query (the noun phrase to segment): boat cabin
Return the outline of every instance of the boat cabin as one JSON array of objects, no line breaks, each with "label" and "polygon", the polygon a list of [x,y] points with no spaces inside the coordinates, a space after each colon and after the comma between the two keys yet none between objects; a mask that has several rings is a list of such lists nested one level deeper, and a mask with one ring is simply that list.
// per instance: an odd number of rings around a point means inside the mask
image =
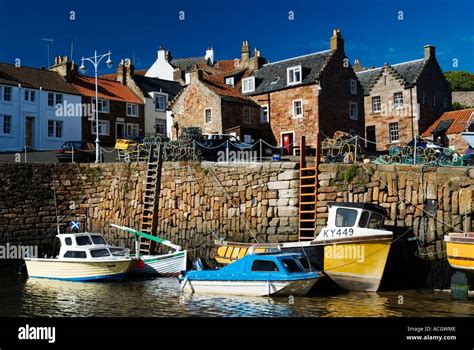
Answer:
[{"label": "boat cabin", "polygon": [[370,203],[346,203],[330,202],[328,205],[329,210],[327,227],[346,227],[344,228],[355,227],[373,229],[383,229],[386,212],[384,208],[378,205]]},{"label": "boat cabin", "polygon": [[59,258],[84,259],[98,259],[103,258],[124,257],[127,255],[125,249],[118,247],[110,246],[101,234],[97,233],[72,233],[68,234],[61,234],[57,235],[58,239],[60,240],[61,246],[59,254]]}]

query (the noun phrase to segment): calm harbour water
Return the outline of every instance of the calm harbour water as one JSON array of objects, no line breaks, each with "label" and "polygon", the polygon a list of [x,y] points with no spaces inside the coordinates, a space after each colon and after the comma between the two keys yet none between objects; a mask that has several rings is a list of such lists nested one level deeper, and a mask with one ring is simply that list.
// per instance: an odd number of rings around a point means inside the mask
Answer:
[{"label": "calm harbour water", "polygon": [[[295,297],[293,303],[287,298],[258,298],[181,294],[177,278],[161,278],[142,280],[125,280],[121,282],[99,283],[66,282],[42,279],[31,279],[11,273],[0,273],[0,316],[45,317],[75,316],[82,317],[92,316],[141,317],[197,317],[201,316],[236,317],[328,317],[427,316],[474,316],[474,298],[466,302],[452,300],[448,292],[427,292],[405,291],[374,293],[345,293],[333,296]],[[399,303],[401,295],[403,303]]]}]

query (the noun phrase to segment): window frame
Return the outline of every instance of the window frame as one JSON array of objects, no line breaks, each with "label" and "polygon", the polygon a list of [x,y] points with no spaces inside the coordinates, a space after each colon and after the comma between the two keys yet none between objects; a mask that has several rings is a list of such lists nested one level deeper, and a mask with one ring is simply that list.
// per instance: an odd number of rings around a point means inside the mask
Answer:
[{"label": "window frame", "polygon": [[[126,108],[126,116],[129,117],[138,117],[138,104],[134,103],[128,103],[127,101]],[[134,114],[130,114],[129,111],[129,107],[132,107],[132,113],[134,108]]]},{"label": "window frame", "polygon": [[[108,99],[97,98],[97,103],[98,113],[107,114],[111,113],[110,112],[110,103]],[[95,107],[96,105],[95,98],[92,98],[92,104],[93,104],[92,108],[94,113],[95,113]],[[104,107],[104,102],[106,102],[106,104],[105,104],[107,107],[105,110]]]},{"label": "window frame", "polygon": [[[242,93],[247,93],[254,92],[255,90],[255,77],[253,76],[251,77],[249,77],[242,79]],[[246,83],[247,85],[247,90],[246,87]]]},{"label": "window frame", "polygon": [[[390,143],[398,143],[400,142],[399,127],[398,122],[392,122],[388,124],[389,128],[389,135]],[[395,133],[395,129],[392,130],[392,126],[396,126],[396,131],[397,139],[395,140],[393,139],[392,134],[394,131]]]},{"label": "window frame", "polygon": [[[99,119],[99,136],[110,136],[110,121],[106,120],[101,120]],[[93,120],[91,120],[91,135],[96,135],[96,129],[94,123],[95,125],[95,119]],[[102,128],[100,125],[107,125],[107,133],[104,133],[101,128]]]},{"label": "window frame", "polygon": [[[47,122],[47,134],[49,139],[62,139],[63,135],[63,128],[64,124],[63,121],[59,120],[49,119]],[[50,133],[50,126],[52,129],[52,133]],[[59,134],[58,132],[59,129]]]},{"label": "window frame", "polygon": [[[167,123],[166,119],[160,118],[155,118],[155,123],[154,128],[155,126],[155,132],[156,134],[166,136],[167,134]],[[158,126],[163,127],[163,133],[159,133],[157,130],[157,128]],[[158,124],[158,120],[159,121],[164,123],[161,125]]]},{"label": "window frame", "polygon": [[[358,104],[356,102],[350,101],[349,104],[349,116],[350,120],[355,120],[355,121],[359,120],[358,113]],[[355,106],[355,116],[353,117],[352,111],[352,107]]]},{"label": "window frame", "polygon": [[[401,92],[397,92],[393,93],[393,108],[394,110],[399,109],[403,109],[404,104],[404,100],[403,91]],[[401,96],[401,104],[399,98],[397,103],[397,95],[400,96]]]},{"label": "window frame", "polygon": [[[280,270],[279,266],[272,260],[258,259],[257,259],[253,261],[250,269],[252,272],[267,273],[279,272]],[[255,264],[260,262],[271,263],[277,269],[269,270],[258,270],[254,268]]]},{"label": "window frame", "polygon": [[[292,100],[292,114],[294,119],[296,119],[303,118],[304,114],[303,101],[303,99],[294,99],[296,100]],[[296,113],[296,109],[295,104],[299,102],[300,104],[301,113],[299,114]]]},{"label": "window frame", "polygon": [[[335,224],[336,227],[353,227],[356,225],[359,214],[358,210],[349,208],[344,208],[340,207],[336,209]],[[351,225],[348,224],[349,222],[345,224],[342,222],[340,226],[338,223],[338,216],[340,212],[355,213],[355,216],[351,219],[353,219],[353,221]],[[343,220],[344,218],[346,219],[348,218],[343,215],[342,216]]]},{"label": "window frame", "polygon": [[[24,89],[24,94],[23,99],[25,102],[32,103],[36,103],[36,90],[28,89]],[[27,97],[28,95],[28,99]]]},{"label": "window frame", "polygon": [[[262,105],[260,111],[260,123],[263,124],[268,124],[270,121],[269,106],[267,103],[266,105]],[[263,115],[264,115],[264,111],[266,108],[266,120],[264,120]]]},{"label": "window frame", "polygon": [[[234,87],[235,85],[235,80],[233,76],[231,77],[229,77],[225,78],[225,84],[229,86]],[[227,82],[230,81],[231,81],[231,83]]]},{"label": "window frame", "polygon": [[[8,114],[2,114],[1,116],[0,114],[1,120],[1,122],[0,135],[5,136],[11,136],[12,134],[12,128],[13,116]],[[8,126],[9,132],[7,133],[3,130],[5,130],[5,117],[9,118],[8,119]]]},{"label": "window frame", "polygon": [[[301,65],[297,65],[297,66],[288,67],[287,70],[287,85],[289,86],[296,85],[302,83],[302,67]],[[296,80],[295,78],[296,74],[294,73],[299,72],[299,80]],[[290,80],[290,76],[293,80],[293,81]]]},{"label": "window frame", "polygon": [[355,79],[350,79],[350,91],[352,95],[357,95],[357,80]]},{"label": "window frame", "polygon": [[[372,113],[381,113],[382,110],[381,97],[380,95],[376,96],[373,96],[371,100],[372,104]],[[377,110],[373,107],[376,105],[378,105],[378,109]],[[378,97],[378,102],[376,102],[376,100]]]},{"label": "window frame", "polygon": [[[157,112],[166,112],[167,104],[167,95],[159,93],[155,93],[153,97],[153,100],[156,113]],[[158,101],[159,99],[163,99],[163,108],[159,108],[159,105]]]},{"label": "window frame", "polygon": [[[129,137],[138,137],[140,132],[138,123],[126,123],[125,128],[126,136]],[[136,131],[137,132],[130,133],[129,131],[132,130]]]},{"label": "window frame", "polygon": [[[212,123],[213,119],[213,114],[212,107],[209,107],[204,109],[204,122],[205,124],[209,124]],[[207,121],[207,111],[210,111],[210,117],[209,121]]]}]

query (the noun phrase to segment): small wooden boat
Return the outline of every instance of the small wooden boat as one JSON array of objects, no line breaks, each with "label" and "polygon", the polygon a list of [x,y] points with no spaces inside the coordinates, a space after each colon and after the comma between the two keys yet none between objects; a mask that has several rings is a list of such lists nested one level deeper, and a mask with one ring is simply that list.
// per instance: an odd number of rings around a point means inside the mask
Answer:
[{"label": "small wooden boat", "polygon": [[320,272],[306,271],[300,262],[301,254],[250,254],[218,270],[189,271],[180,276],[181,289],[194,293],[226,294],[252,296],[279,296],[290,295],[299,296],[306,295],[321,276]]},{"label": "small wooden boat", "polygon": [[386,215],[385,209],[378,205],[370,203],[359,203],[331,202],[327,204],[329,209],[327,225],[313,241],[285,242],[273,244],[245,244],[225,243],[217,249],[216,261],[225,264],[236,260],[248,253],[251,248],[255,250],[268,252],[272,250],[278,249],[282,252],[288,252],[303,253],[306,258],[306,264],[310,264],[314,269],[322,271],[343,289],[351,291],[377,291],[381,282],[391,244],[393,232],[382,229]]},{"label": "small wooden boat", "polygon": [[455,269],[466,273],[470,275],[474,275],[474,232],[468,232],[464,233],[453,233],[447,234],[443,237],[446,243],[447,256],[449,264]]},{"label": "small wooden boat", "polygon": [[57,234],[61,244],[59,255],[55,258],[24,258],[26,265],[29,277],[76,281],[120,280],[129,271],[135,266],[135,260],[123,254],[123,248],[109,246],[102,235],[98,233],[72,233],[70,234]]},{"label": "small wooden boat", "polygon": [[[111,226],[125,231],[134,235],[135,241],[135,257],[138,261],[137,266],[129,272],[133,274],[146,275],[169,276],[176,276],[186,270],[187,256],[187,251],[167,240],[132,229],[128,227],[111,224]],[[155,242],[169,247],[175,250],[166,254],[152,255],[140,255],[139,242],[139,237],[151,240]]]}]

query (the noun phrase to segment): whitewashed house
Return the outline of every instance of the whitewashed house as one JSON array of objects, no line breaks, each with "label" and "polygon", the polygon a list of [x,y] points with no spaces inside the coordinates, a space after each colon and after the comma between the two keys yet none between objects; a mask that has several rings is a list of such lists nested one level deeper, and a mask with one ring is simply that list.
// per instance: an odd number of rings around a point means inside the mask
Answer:
[{"label": "whitewashed house", "polygon": [[0,151],[17,151],[24,150],[25,146],[32,149],[43,150],[53,150],[58,148],[66,141],[75,140],[81,140],[81,126],[82,110],[76,106],[81,106],[81,97],[74,87],[68,83],[56,72],[28,67],[17,67],[11,64],[0,63]]}]

